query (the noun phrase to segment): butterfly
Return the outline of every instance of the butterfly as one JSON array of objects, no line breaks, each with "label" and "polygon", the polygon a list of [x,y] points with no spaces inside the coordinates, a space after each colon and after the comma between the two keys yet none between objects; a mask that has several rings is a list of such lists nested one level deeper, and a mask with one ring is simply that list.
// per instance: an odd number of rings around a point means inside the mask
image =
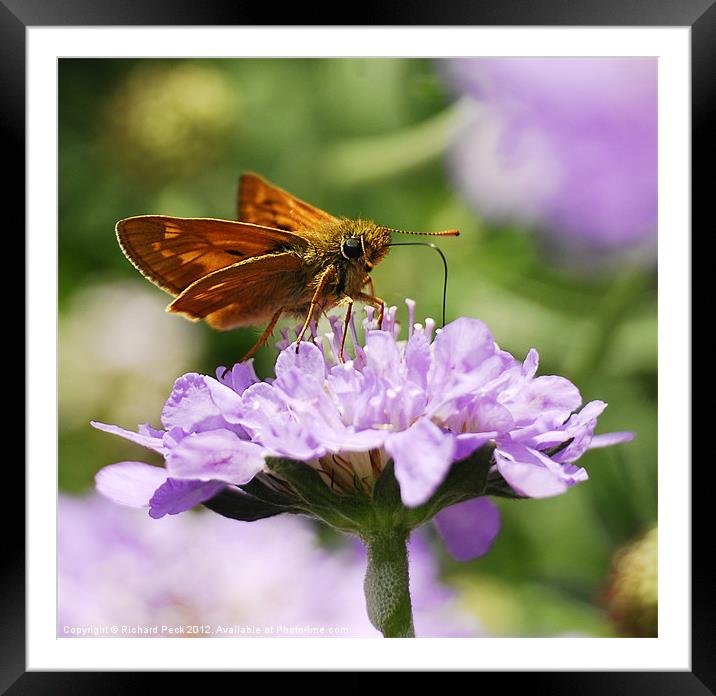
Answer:
[{"label": "butterfly", "polygon": [[281,315],[303,317],[304,323],[295,343],[297,352],[308,327],[321,313],[339,305],[346,308],[340,354],[342,360],[345,339],[354,301],[370,304],[378,310],[378,325],[382,322],[385,303],[376,295],[370,272],[389,252],[393,233],[457,236],[457,230],[428,233],[407,232],[379,225],[370,220],[336,217],[296,197],[254,173],[245,173],[240,177],[237,201],[238,221],[207,218],[183,218],[160,215],[141,215],[120,220],[116,225],[117,240],[126,257],[150,281],[174,296],[166,311],[183,315],[192,321],[205,320],[212,328],[223,331],[239,327],[267,325],[260,338],[241,360],[247,360],[267,341]]}]

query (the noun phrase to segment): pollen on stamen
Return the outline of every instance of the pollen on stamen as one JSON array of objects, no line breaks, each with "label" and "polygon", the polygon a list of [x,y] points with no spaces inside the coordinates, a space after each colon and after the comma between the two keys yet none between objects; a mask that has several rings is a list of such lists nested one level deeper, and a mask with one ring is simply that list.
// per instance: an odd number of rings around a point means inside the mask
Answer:
[{"label": "pollen on stamen", "polygon": [[362,352],[362,348],[359,341],[354,319],[354,315],[351,315],[349,323],[352,344],[353,354],[358,359]]},{"label": "pollen on stamen", "polygon": [[324,337],[320,335],[316,336],[312,336],[312,342],[319,350],[325,361],[326,359],[326,355],[324,343]]},{"label": "pollen on stamen", "polygon": [[430,343],[432,340],[432,336],[435,329],[436,323],[434,319],[430,318],[426,318],[425,323],[425,331],[426,337]]},{"label": "pollen on stamen", "polygon": [[339,342],[334,332],[328,332],[323,335],[327,339],[331,352],[331,357],[333,362],[337,363],[339,362],[338,358],[339,352]]},{"label": "pollen on stamen", "polygon": [[415,312],[416,302],[411,299],[404,300],[408,310],[408,339],[412,338],[414,327],[415,321]]},{"label": "pollen on stamen", "polygon": [[342,322],[337,315],[329,315],[328,319],[331,329],[334,335],[339,339],[341,338],[342,334]]}]

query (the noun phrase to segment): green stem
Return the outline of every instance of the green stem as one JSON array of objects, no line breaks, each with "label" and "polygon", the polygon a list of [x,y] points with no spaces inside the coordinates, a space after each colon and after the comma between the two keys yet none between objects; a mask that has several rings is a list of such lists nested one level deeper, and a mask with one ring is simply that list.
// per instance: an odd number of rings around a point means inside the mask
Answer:
[{"label": "green stem", "polygon": [[415,637],[409,588],[409,573],[407,548],[408,532],[400,529],[371,533],[362,537],[367,549],[368,561],[364,584],[368,616],[372,624],[386,637]]}]

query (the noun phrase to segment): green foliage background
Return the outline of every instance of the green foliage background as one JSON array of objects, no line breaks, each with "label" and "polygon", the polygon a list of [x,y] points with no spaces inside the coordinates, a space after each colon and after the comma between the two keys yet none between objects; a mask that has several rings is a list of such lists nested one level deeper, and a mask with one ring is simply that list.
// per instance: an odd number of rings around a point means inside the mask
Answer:
[{"label": "green foliage background", "polygon": [[[100,284],[122,282],[169,301],[169,297],[143,279],[121,254],[112,229],[119,218],[148,213],[234,218],[237,175],[244,170],[255,170],[291,192],[337,215],[370,217],[388,226],[425,231],[458,226],[463,236],[440,242],[449,262],[448,319],[467,314],[486,320],[500,346],[521,358],[533,346],[541,353],[540,374],[564,374],[580,387],[585,401],[598,397],[610,403],[598,431],[633,430],[638,435],[632,444],[587,453],[582,461],[591,480],[557,499],[500,502],[504,528],[488,556],[462,565],[441,554],[445,578],[460,589],[466,610],[475,612],[494,635],[616,635],[602,605],[613,552],[657,521],[657,434],[656,271],[621,264],[599,271],[566,264],[555,249],[547,251],[534,232],[517,228],[491,228],[461,199],[450,180],[448,149],[459,146],[458,130],[463,106],[444,86],[438,62],[388,59],[201,60],[60,60],[59,123],[60,145],[59,278],[60,331],[75,309],[74,298]],[[155,461],[148,452],[64,417],[61,400],[59,483],[62,491],[90,491],[96,470],[119,459]],[[417,299],[419,316],[440,317],[442,270],[439,260],[425,249],[395,249],[373,274],[379,293],[404,316],[404,297]],[[209,372],[240,357],[258,335],[252,329],[219,334],[203,325],[188,325],[188,338],[198,349],[186,371]],[[60,372],[60,389],[67,404],[82,393],[82,386],[103,379],[91,362],[81,376]],[[96,419],[111,419],[121,383],[108,383]],[[266,377],[276,356],[273,347],[256,356],[257,373]],[[153,330],[183,319],[159,312],[151,320]],[[160,403],[147,403],[144,420],[157,425]],[[147,328],[139,324],[125,329],[138,335]],[[73,349],[60,339],[60,357]],[[164,397],[170,392],[172,377],[165,377]],[[109,299],[107,316],[117,309]]]}]

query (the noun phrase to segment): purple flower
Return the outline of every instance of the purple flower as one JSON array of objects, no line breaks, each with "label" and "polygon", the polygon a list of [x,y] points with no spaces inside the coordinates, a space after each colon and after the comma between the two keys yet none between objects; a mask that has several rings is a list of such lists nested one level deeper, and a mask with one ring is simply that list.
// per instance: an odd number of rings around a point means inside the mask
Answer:
[{"label": "purple flower", "polygon": [[448,79],[456,88],[477,100],[480,107],[473,121],[456,143],[451,159],[457,186],[479,213],[495,222],[515,222],[542,229],[556,237],[562,247],[603,251],[637,249],[653,258],[656,248],[657,210],[657,60],[653,58],[474,58],[449,61]]},{"label": "purple flower", "polygon": [[[208,626],[212,632],[197,634],[201,637],[379,637],[366,616],[362,585],[365,564],[363,548],[354,543],[328,550],[319,546],[310,522],[295,515],[243,525],[208,512],[150,520],[139,512],[112,505],[99,496],[84,498],[59,496],[59,600],[58,637],[112,637],[108,630],[111,625],[128,628],[119,637],[180,637],[188,635],[161,630],[181,626]],[[439,581],[439,570],[425,539],[415,534],[410,547],[412,593],[417,634],[426,637],[467,637],[481,634],[476,619],[460,609],[453,590]]]},{"label": "purple flower", "polygon": [[[181,512],[213,497],[225,488],[240,494],[239,487],[255,481],[281,493],[291,493],[292,485],[270,471],[269,462],[275,458],[305,462],[325,484],[325,496],[369,498],[388,462],[392,459],[403,505],[410,509],[427,505],[457,461],[465,459],[487,444],[495,448],[489,477],[519,497],[557,496],[588,477],[575,463],[588,448],[631,440],[631,433],[611,434],[608,440],[594,440],[597,418],[607,405],[597,400],[583,406],[579,391],[569,380],[558,376],[536,376],[539,356],[532,349],[522,363],[498,347],[483,321],[461,317],[434,335],[434,322],[428,318],[424,326],[414,323],[414,303],[410,300],[408,341],[399,341],[394,307],[388,311],[381,330],[377,329],[370,313],[364,324],[366,341],[360,346],[352,329],[354,358],[343,363],[336,360],[341,322],[334,317],[332,334],[301,344],[298,354],[286,335],[273,380],[259,381],[250,363],[236,364],[229,373],[219,367],[216,378],[191,373],[178,379],[162,413],[163,431],[141,426],[138,434],[95,422],[95,427],[118,434],[163,454],[166,469],[128,461],[106,467],[97,474],[97,490],[118,503],[148,507],[152,517]],[[472,556],[486,551],[500,526],[490,502],[464,507],[475,520]],[[441,530],[459,529],[449,508],[437,516]],[[464,544],[458,555],[467,556]]]}]

